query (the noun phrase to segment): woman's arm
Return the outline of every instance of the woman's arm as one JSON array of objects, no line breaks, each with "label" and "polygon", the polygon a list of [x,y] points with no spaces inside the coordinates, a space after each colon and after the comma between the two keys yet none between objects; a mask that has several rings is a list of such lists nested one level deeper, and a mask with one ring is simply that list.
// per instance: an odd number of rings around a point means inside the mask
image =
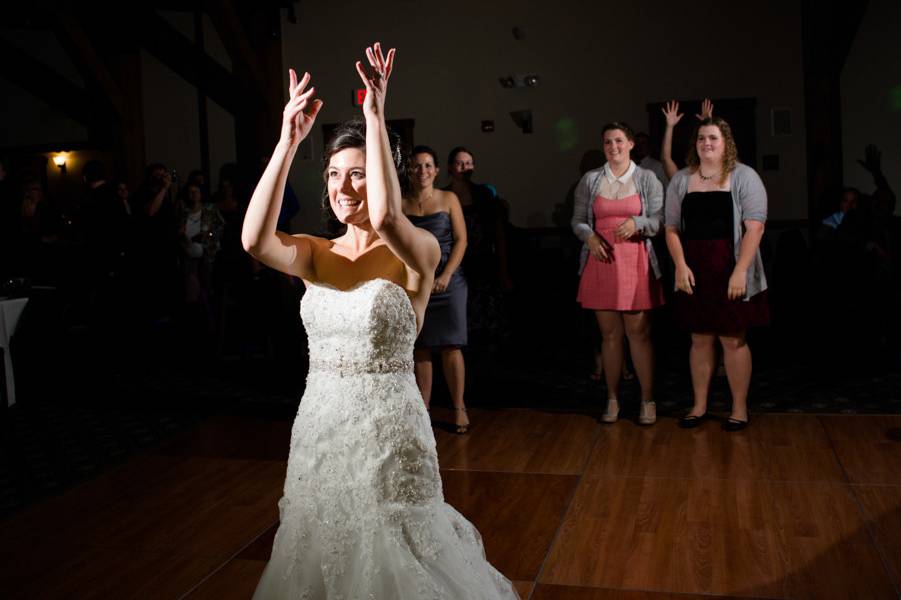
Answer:
[{"label": "woman's arm", "polygon": [[452,192],[448,191],[446,197],[448,201],[448,210],[451,222],[454,242],[447,262],[442,273],[437,276],[434,285],[434,291],[440,293],[445,291],[453,274],[459,267],[463,259],[467,245],[467,237],[466,224],[458,197]]},{"label": "woman's arm", "polygon": [[355,66],[367,90],[363,108],[366,124],[366,171],[367,203],[371,224],[393,253],[415,272],[428,282],[432,281],[434,270],[440,258],[440,249],[434,236],[425,230],[416,227],[403,215],[400,185],[390,147],[384,109],[387,86],[393,67],[395,49],[389,50],[387,57],[383,55],[379,42],[365,50],[371,68],[367,71],[359,60]]},{"label": "woman's arm", "polygon": [[673,100],[667,103],[662,110],[666,120],[666,126],[663,138],[661,150],[661,158],[667,178],[671,179],[678,170],[678,167],[672,159],[672,145],[673,131],[676,125],[684,115],[679,113],[679,103]]},{"label": "woman's arm", "polygon": [[603,262],[609,262],[610,258],[608,252],[612,252],[612,248],[609,243],[593,231],[587,217],[592,201],[591,178],[589,171],[580,181],[575,190],[574,197],[574,207],[571,225],[574,234],[587,245],[590,253],[597,259]]},{"label": "woman's arm", "polygon": [[729,280],[727,295],[730,300],[742,299],[745,295],[747,288],[747,272],[758,250],[765,227],[763,222],[754,220],[744,220],[745,232],[741,240],[738,259]]},{"label": "woman's arm", "polygon": [[767,218],[768,206],[767,194],[762,181],[757,173],[749,167],[740,164],[732,174],[732,177],[737,179],[733,188],[737,190],[742,221],[745,227],[745,231],[740,242],[739,253],[735,267],[729,281],[727,293],[729,299],[739,299],[745,297],[747,285],[747,273],[757,252],[764,230],[764,224]]},{"label": "woman's arm", "polygon": [[677,227],[669,225],[665,226],[665,234],[666,244],[675,266],[675,285],[677,290],[685,292],[691,295],[695,284],[693,273],[686,262],[679,232]]},{"label": "woman's arm", "polygon": [[155,194],[145,208],[146,216],[153,217],[161,208],[168,195],[171,183],[171,174],[167,171],[163,178],[163,183],[160,189]]},{"label": "woman's arm", "polygon": [[276,231],[276,227],[289,170],[299,144],[309,133],[323,102],[314,98],[315,88],[305,89],[311,79],[307,72],[299,82],[294,70],[290,69],[289,101],[284,108],[281,137],[264,172],[253,193],[246,212],[241,235],[242,245],[253,257],[270,267],[285,273],[307,279],[312,278],[312,243],[305,237],[297,237]]},{"label": "woman's arm", "polygon": [[636,232],[646,238],[651,238],[657,235],[663,220],[663,186],[652,171],[645,171],[646,175],[639,184],[640,193],[646,198],[648,208],[646,216],[639,215],[624,220],[615,233],[619,239],[630,239]]}]

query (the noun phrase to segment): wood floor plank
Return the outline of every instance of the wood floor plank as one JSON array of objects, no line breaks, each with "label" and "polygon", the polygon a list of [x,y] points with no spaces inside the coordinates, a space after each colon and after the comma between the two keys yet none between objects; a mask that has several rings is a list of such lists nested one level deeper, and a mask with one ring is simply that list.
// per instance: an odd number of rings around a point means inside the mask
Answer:
[{"label": "wood floor plank", "polygon": [[514,587],[522,600],[528,600],[532,593],[535,586],[534,582],[530,581],[513,581]]},{"label": "wood floor plank", "polygon": [[832,442],[837,455],[851,482],[863,484],[901,484],[901,415],[869,416],[819,416]]},{"label": "wood floor plank", "polygon": [[515,580],[534,580],[547,553],[557,529],[563,518],[567,503],[578,480],[577,476],[457,471],[442,471],[446,501],[473,523],[481,533],[489,561],[508,578]]},{"label": "wood floor plank", "polygon": [[46,555],[42,571],[39,575],[26,577],[10,577],[8,572],[0,577],[4,598],[42,598],[115,599],[178,598],[215,570],[222,562],[213,558],[135,551],[129,552],[108,548],[83,548],[79,552],[55,561],[50,554]]},{"label": "wood floor plank", "polygon": [[836,484],[787,483],[744,480],[689,479],[585,478],[581,483],[544,569],[541,583],[565,585],[779,598],[810,598],[839,593],[840,597],[879,598],[893,594],[891,583],[868,536],[859,509],[847,486]]},{"label": "wood floor plank", "polygon": [[[704,597],[833,598],[897,598],[901,568],[901,458],[899,452],[901,417],[812,417],[804,415],[762,415],[740,434],[727,435],[713,422],[693,431],[679,430],[671,418],[645,429],[625,420],[607,428],[586,417],[526,411],[472,411],[476,425],[467,437],[437,431],[446,500],[480,529],[490,561],[515,582],[523,597],[622,600]],[[270,553],[285,476],[287,442],[285,425],[226,418],[161,450],[136,456],[124,465],[0,523],[0,596],[16,598],[176,598],[193,589],[195,597],[248,597]],[[530,587],[541,570],[542,585]]]},{"label": "wood floor plank", "polygon": [[642,427],[627,420],[602,429],[585,472],[589,476],[678,477],[704,477],[738,479],[801,481],[846,481],[825,431],[816,417],[805,415],[762,415],[755,418],[751,427],[738,433],[724,432],[718,423],[709,421],[692,430],[679,429],[675,419],[662,419],[652,427]]},{"label": "wood floor plank", "polygon": [[251,560],[259,560],[264,562],[268,562],[271,556],[272,545],[280,523],[276,521],[245,547],[236,558]]},{"label": "wood floor plank", "polygon": [[190,432],[186,432],[155,450],[158,454],[174,456],[192,456],[197,457],[287,461],[290,442],[292,422],[285,420],[255,419],[244,416],[225,415],[209,419]]},{"label": "wood floor plank", "polygon": [[852,490],[863,506],[870,531],[881,550],[891,572],[895,587],[901,596],[901,486],[886,486],[854,485]]},{"label": "wood floor plank", "polygon": [[752,600],[748,597],[742,598],[735,596],[687,594],[653,591],[620,590],[616,589],[538,584],[530,600]]},{"label": "wood floor plank", "polygon": [[[472,409],[469,414],[472,424],[470,434],[462,436],[446,431],[440,427],[435,428],[440,466],[444,469],[501,471],[558,474],[578,474],[582,472],[584,464],[599,426],[594,418],[582,415],[523,410],[484,410]],[[435,407],[432,412],[434,422],[450,421],[452,417],[451,409]]]},{"label": "wood floor plank", "polygon": [[188,595],[186,600],[247,600],[252,597],[266,564],[264,561],[237,558],[230,561],[222,568],[216,572]]}]

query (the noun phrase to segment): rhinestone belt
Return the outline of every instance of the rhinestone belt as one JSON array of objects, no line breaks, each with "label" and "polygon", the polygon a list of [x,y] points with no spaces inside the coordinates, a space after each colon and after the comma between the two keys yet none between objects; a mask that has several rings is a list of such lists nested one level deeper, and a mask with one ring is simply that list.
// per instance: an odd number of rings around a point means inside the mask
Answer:
[{"label": "rhinestone belt", "polygon": [[318,371],[343,376],[366,374],[406,373],[413,371],[413,360],[394,359],[382,360],[360,361],[345,359],[324,359],[310,358],[310,372]]}]

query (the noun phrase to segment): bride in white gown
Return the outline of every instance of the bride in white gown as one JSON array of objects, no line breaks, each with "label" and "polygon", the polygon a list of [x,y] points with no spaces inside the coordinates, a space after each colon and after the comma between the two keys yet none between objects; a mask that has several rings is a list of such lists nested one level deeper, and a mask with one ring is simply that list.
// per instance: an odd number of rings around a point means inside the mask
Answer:
[{"label": "bride in white gown", "polygon": [[348,232],[332,240],[303,235],[289,235],[275,230],[287,174],[299,143],[308,134],[321,107],[307,73],[300,79],[290,70],[290,99],[284,110],[281,138],[250,202],[241,235],[245,249],[268,266],[303,279],[307,287],[300,310],[309,337],[310,365],[306,388],[293,428],[284,494],[279,504],[281,521],[268,564],[257,587],[254,599],[475,599],[518,598],[511,584],[487,562],[479,533],[461,514],[444,502],[433,432],[413,375],[413,343],[421,325],[440,251],[433,235],[412,225],[403,214],[396,166],[402,163],[391,147],[384,117],[385,96],[395,50],[384,56],[378,43],[365,51],[370,68],[356,65],[367,91],[363,109],[365,122],[352,122],[340,128],[326,150],[326,188],[328,204]]}]

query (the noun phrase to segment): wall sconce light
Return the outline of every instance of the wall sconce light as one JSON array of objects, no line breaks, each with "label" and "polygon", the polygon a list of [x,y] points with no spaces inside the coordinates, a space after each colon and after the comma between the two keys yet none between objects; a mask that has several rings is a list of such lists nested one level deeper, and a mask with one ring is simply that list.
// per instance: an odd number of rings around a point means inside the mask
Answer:
[{"label": "wall sconce light", "polygon": [[66,173],[67,153],[63,152],[62,153],[58,153],[53,157],[53,161],[55,165],[59,168],[62,175],[65,175]]}]

